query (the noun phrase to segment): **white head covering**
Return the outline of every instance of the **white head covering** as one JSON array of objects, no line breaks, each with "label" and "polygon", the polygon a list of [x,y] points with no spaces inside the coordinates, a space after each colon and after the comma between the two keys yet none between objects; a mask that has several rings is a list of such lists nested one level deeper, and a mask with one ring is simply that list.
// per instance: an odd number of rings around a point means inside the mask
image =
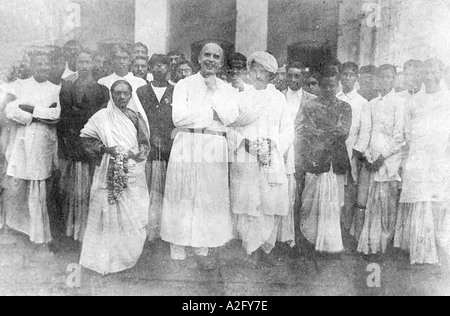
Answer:
[{"label": "white head covering", "polygon": [[266,70],[272,73],[276,73],[278,69],[278,65],[277,61],[274,56],[266,52],[260,51],[259,51],[250,55],[250,56],[247,61],[247,66],[250,70],[251,63],[255,62],[262,65]]}]

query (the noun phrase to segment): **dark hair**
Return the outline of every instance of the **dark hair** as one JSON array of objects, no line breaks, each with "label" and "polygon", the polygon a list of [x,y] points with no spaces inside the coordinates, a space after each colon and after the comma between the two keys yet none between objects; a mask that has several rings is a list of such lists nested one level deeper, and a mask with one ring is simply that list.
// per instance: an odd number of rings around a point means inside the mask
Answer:
[{"label": "dark hair", "polygon": [[241,61],[245,64],[247,63],[247,59],[245,55],[244,55],[240,53],[236,52],[232,54],[229,59],[229,63],[230,69],[232,66],[232,62],[235,61]]},{"label": "dark hair", "polygon": [[341,73],[342,71],[342,63],[337,59],[330,59],[332,60],[328,60],[324,65],[325,68],[332,68],[336,67],[338,68],[338,72]]},{"label": "dark hair", "polygon": [[305,65],[302,62],[296,61],[289,63],[286,68],[287,73],[289,70],[289,69],[293,68],[302,70],[306,69]]},{"label": "dark hair", "polygon": [[125,44],[119,44],[114,47],[113,54],[114,59],[118,53],[124,53],[128,54],[129,57],[133,56],[132,55],[128,48]]},{"label": "dark hair", "polygon": [[106,52],[99,50],[92,53],[93,58],[101,56],[99,57],[106,57],[104,58],[108,59],[108,54]]},{"label": "dark hair", "polygon": [[359,71],[359,68],[357,64],[353,62],[347,62],[343,64],[342,67],[341,73],[348,69],[349,69],[354,72],[354,73],[358,75]]},{"label": "dark hair", "polygon": [[96,53],[95,53],[91,50],[85,47],[83,47],[82,49],[81,47],[80,53],[79,51],[78,57],[82,54],[90,55],[92,58],[98,54]]},{"label": "dark hair", "polygon": [[408,68],[412,68],[419,69],[423,67],[423,62],[419,60],[412,60],[414,59],[407,61],[404,65],[403,70],[407,69]]},{"label": "dark hair", "polygon": [[167,56],[181,56],[181,58],[185,58],[185,55],[179,51],[172,51],[168,53]]},{"label": "dark hair", "polygon": [[164,64],[168,66],[170,66],[171,62],[169,57],[167,55],[161,54],[154,54],[150,59],[149,63],[150,67],[153,67],[156,63],[160,63]]},{"label": "dark hair", "polygon": [[148,64],[149,60],[147,57],[141,56],[137,56],[133,58],[133,63],[138,60],[143,60],[147,62]]},{"label": "dark hair", "polygon": [[32,60],[38,57],[44,56],[49,58],[51,61],[51,56],[49,51],[44,49],[45,48],[36,48],[38,49],[34,49],[28,52],[28,55],[30,59],[30,62],[32,62]]},{"label": "dark hair", "polygon": [[138,42],[134,44],[133,48],[139,47],[143,47],[147,52],[148,55],[149,51],[149,50],[147,46],[141,42]]},{"label": "dark hair", "polygon": [[63,50],[65,50],[68,48],[66,47],[73,46],[81,46],[79,42],[76,40],[70,40],[66,42],[63,47]]},{"label": "dark hair", "polygon": [[64,59],[64,63],[65,62],[65,58],[63,50],[61,47],[52,45],[48,45],[47,44],[46,49],[50,50],[48,54],[50,58],[52,63],[55,63]]},{"label": "dark hair", "polygon": [[382,72],[380,71],[388,70],[393,72],[395,76],[396,74],[397,76],[397,70],[395,66],[390,64],[384,64],[379,67],[378,73]]},{"label": "dark hair", "polygon": [[124,84],[128,86],[131,94],[133,91],[133,89],[130,83],[124,80],[119,80],[115,82],[114,82],[112,86],[111,87],[111,93],[113,93],[114,89],[120,84]]},{"label": "dark hair", "polygon": [[322,85],[324,79],[333,78],[337,78],[335,79],[339,80],[339,74],[335,69],[328,67],[323,67],[318,73],[319,78],[317,78],[320,86],[321,85]]},{"label": "dark hair", "polygon": [[367,65],[360,68],[359,73],[360,75],[364,74],[377,75],[378,71],[378,68],[376,66],[372,65]]},{"label": "dark hair", "polygon": [[176,70],[178,70],[179,66],[187,64],[192,70],[193,72],[195,71],[195,67],[193,63],[190,61],[186,59],[184,60],[183,60],[176,64],[175,69]]}]

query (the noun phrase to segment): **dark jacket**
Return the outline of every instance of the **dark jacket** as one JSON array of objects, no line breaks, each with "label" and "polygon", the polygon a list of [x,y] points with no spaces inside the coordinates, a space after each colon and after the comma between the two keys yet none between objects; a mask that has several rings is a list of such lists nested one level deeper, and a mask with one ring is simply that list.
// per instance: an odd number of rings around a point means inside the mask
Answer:
[{"label": "dark jacket", "polygon": [[168,161],[173,144],[172,133],[175,128],[172,117],[172,103],[174,88],[174,86],[169,84],[160,102],[159,101],[155,93],[151,84],[147,84],[137,90],[137,94],[147,116],[150,129],[150,135],[151,151],[149,157],[149,161],[161,160],[162,161]]},{"label": "dark jacket", "polygon": [[345,175],[351,168],[346,145],[352,121],[352,114],[351,105],[336,98],[330,105],[326,105],[324,101],[320,99],[314,100],[306,104],[301,121],[301,126],[296,128],[296,136],[299,140],[295,149],[296,153],[296,166],[300,172],[318,174],[329,172],[332,164],[334,174]]},{"label": "dark jacket", "polygon": [[89,162],[90,158],[85,152],[79,136],[81,131],[90,118],[101,109],[106,107],[110,99],[110,94],[107,88],[97,83],[93,82],[89,85],[77,88],[77,80],[73,83],[63,82],[60,94],[61,112],[61,119],[57,126],[59,145],[59,157],[79,162]]}]

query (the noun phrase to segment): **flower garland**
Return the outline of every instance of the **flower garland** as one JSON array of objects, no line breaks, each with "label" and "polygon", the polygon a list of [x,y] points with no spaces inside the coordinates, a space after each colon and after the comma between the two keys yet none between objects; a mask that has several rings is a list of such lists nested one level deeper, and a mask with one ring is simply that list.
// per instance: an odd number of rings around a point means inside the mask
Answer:
[{"label": "flower garland", "polygon": [[261,167],[263,171],[268,172],[272,166],[273,158],[271,150],[271,140],[266,138],[259,138],[255,141],[250,142],[250,153],[254,155],[257,155],[260,166]]},{"label": "flower garland", "polygon": [[128,186],[128,153],[122,149],[118,147],[116,157],[111,157],[110,162],[110,166],[108,172],[108,178],[107,182],[108,192],[108,200],[111,205],[116,203],[123,192]]}]

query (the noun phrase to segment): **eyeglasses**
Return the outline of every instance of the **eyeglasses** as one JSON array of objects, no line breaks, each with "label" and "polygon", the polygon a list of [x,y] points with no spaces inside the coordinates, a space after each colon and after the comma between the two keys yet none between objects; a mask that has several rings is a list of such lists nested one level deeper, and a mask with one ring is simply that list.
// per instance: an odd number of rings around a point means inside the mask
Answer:
[{"label": "eyeglasses", "polygon": [[193,70],[187,69],[178,69],[177,72],[181,74],[190,74],[192,71]]},{"label": "eyeglasses", "polygon": [[168,68],[168,66],[164,64],[156,64],[152,66],[152,69],[156,70],[160,69],[158,70],[167,70]]}]

